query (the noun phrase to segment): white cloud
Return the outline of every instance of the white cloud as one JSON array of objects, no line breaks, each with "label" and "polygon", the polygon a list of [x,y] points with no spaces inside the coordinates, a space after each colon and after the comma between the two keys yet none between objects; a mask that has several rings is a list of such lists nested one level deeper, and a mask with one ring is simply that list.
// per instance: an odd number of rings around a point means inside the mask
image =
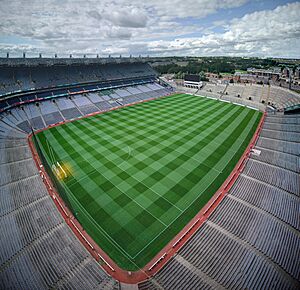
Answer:
[{"label": "white cloud", "polygon": [[146,13],[141,9],[140,9],[133,7],[122,8],[120,9],[116,6],[115,6],[111,8],[113,11],[106,12],[106,19],[113,23],[114,24],[123,27],[128,27],[137,28],[146,27],[146,26],[148,19]]},{"label": "white cloud", "polygon": [[[71,54],[130,54],[193,55],[246,55],[269,56],[286,56],[299,57],[300,37],[300,2],[279,6],[273,10],[255,12],[230,21],[214,21],[211,28],[201,27],[201,19],[222,9],[237,7],[243,5],[248,0],[164,0],[149,0],[143,2],[139,0],[121,0],[117,1],[101,0],[64,0],[32,0],[28,1],[16,0],[2,0],[0,12],[0,37],[8,37],[16,39],[19,44],[6,40],[0,43],[0,51],[2,55],[8,51],[19,53],[24,50],[33,53],[41,52],[46,53]],[[212,28],[220,25],[226,30],[221,33],[214,33]],[[187,24],[182,24],[184,19],[199,19],[196,23],[192,21]],[[192,32],[203,36],[197,37],[185,37]]]},{"label": "white cloud", "polygon": [[228,8],[239,7],[249,1],[245,0],[197,0],[183,0],[185,1],[179,0],[165,1],[159,0],[151,1],[156,9],[158,14],[166,16],[171,18],[176,17],[182,18],[183,17],[191,17],[202,18],[214,13],[220,9],[224,9]]},{"label": "white cloud", "polygon": [[227,24],[225,33],[213,33],[197,38],[192,38],[176,39],[172,41],[160,41],[149,44],[149,49],[154,52],[158,53],[167,51],[179,53],[183,51],[188,54],[192,54],[225,55],[245,55],[270,56],[285,56],[300,57],[299,47],[300,47],[300,2],[283,6],[280,6],[273,10],[269,11],[261,11],[246,15],[239,19],[233,19],[228,26]]}]

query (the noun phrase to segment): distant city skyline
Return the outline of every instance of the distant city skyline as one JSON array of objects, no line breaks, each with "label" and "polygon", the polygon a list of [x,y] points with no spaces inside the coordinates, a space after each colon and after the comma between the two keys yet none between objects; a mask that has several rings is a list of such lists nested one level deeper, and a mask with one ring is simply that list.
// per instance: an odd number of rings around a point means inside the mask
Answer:
[{"label": "distant city skyline", "polygon": [[71,53],[74,57],[83,55],[92,56],[124,55],[177,56],[240,56],[300,58],[300,1],[216,0],[171,0],[160,1],[156,0],[143,1],[133,0],[98,1],[94,0],[46,0],[42,1],[32,0],[25,1],[17,0],[0,0],[0,57],[5,57],[8,51],[11,57],[22,56],[24,51],[28,57],[38,57],[39,53],[44,57],[53,57],[56,52],[59,57],[68,57]]}]

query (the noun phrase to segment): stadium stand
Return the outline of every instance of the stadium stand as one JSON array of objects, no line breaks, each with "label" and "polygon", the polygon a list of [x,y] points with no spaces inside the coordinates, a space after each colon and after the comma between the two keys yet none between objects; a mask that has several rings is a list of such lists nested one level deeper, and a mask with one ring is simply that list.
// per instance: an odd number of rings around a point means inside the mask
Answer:
[{"label": "stadium stand", "polygon": [[105,64],[75,65],[53,66],[28,66],[21,68],[17,66],[2,66],[0,74],[0,94],[10,93],[18,91],[55,87],[69,84],[80,83],[84,83],[96,81],[108,81],[121,79],[151,76],[155,75],[155,73],[149,65],[137,62],[133,65],[129,63],[119,64]]},{"label": "stadium stand", "polygon": [[299,94],[289,90],[279,87],[271,86],[267,85],[243,84],[228,84],[226,89],[224,92],[223,97],[231,101],[241,103],[246,102],[250,104],[255,105],[260,104],[259,109],[263,108],[261,104],[271,105],[277,109],[282,109],[294,105],[299,104],[300,98]]},{"label": "stadium stand", "polygon": [[[156,275],[134,286],[140,289],[255,289],[259,288],[272,289],[300,289],[300,221],[299,217],[300,203],[300,115],[284,115],[280,111],[266,116],[260,135],[239,177],[220,204],[203,225],[166,265]],[[0,247],[0,289],[47,289],[51,288],[72,289],[123,289],[121,284],[106,273],[75,236],[60,214],[46,188],[31,155],[26,136],[34,129],[38,129],[100,111],[105,111],[120,105],[133,103],[170,94],[171,90],[149,79],[147,83],[138,83],[139,81],[108,90],[94,90],[59,96],[55,96],[32,103],[18,104],[23,97],[11,98],[2,108],[10,106],[9,110],[3,111],[0,116],[0,225],[1,232]],[[137,77],[143,78],[154,73],[148,65],[113,64],[100,69],[93,66],[80,66],[73,71],[68,67],[55,69],[51,67],[41,74],[40,68],[7,69],[1,72],[1,90],[6,93],[16,90],[26,90],[32,87],[38,88],[68,83],[93,80],[101,78],[107,81],[119,78]],[[206,84],[197,94],[230,101],[264,110],[269,101],[280,110],[292,104],[300,103],[299,96],[292,92],[275,87]],[[32,73],[32,81],[28,75]],[[17,83],[11,80],[18,79]]]},{"label": "stadium stand", "polygon": [[244,84],[227,84],[227,85],[216,83],[204,83],[203,87],[199,90],[182,87],[177,87],[178,91],[180,91],[216,99],[223,99],[223,100],[255,108],[259,110],[264,111],[267,105],[272,106],[273,110],[282,110],[287,107],[293,106],[299,104],[300,100],[299,94],[284,88],[266,85]]}]

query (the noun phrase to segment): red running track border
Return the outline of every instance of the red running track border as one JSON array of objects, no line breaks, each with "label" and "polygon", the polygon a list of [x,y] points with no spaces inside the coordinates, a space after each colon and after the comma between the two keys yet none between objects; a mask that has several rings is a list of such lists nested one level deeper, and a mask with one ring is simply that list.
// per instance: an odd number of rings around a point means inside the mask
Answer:
[{"label": "red running track border", "polygon": [[[266,114],[264,113],[254,134],[250,142],[242,156],[231,173],[218,190],[207,203],[191,221],[148,263],[140,270],[133,272],[127,271],[120,268],[93,240],[83,228],[67,207],[62,199],[54,187],[50,178],[46,172],[39,157],[32,140],[32,132],[28,137],[28,141],[32,154],[34,160],[45,185],[57,208],[68,225],[76,236],[90,253],[101,265],[106,272],[115,279],[123,283],[134,284],[144,281],[157,273],[187,242],[198,230],[208,218],[228,193],[244,168],[251,151],[255,144],[259,136]],[[52,125],[37,131],[37,133],[59,125],[95,115],[119,109],[123,107],[131,106],[140,103],[156,100],[156,98],[150,99],[114,108],[104,112],[96,112],[73,120],[69,120]]]}]

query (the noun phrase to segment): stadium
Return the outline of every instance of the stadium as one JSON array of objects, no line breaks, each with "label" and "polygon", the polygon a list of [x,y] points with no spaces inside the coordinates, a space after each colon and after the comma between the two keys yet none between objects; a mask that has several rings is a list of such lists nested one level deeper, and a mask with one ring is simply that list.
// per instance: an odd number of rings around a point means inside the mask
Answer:
[{"label": "stadium", "polygon": [[1,58],[1,121],[0,125],[1,163],[1,196],[0,200],[1,252],[0,289],[44,289],[49,288],[78,289],[221,289],[225,288],[252,289],[256,288],[277,289],[299,289],[300,271],[300,236],[299,231],[300,173],[300,120],[299,113],[300,95],[290,90],[274,86],[231,84],[207,84],[193,88],[173,85],[160,78],[149,62],[150,58],[28,59]]},{"label": "stadium", "polygon": [[300,0],[253,1],[247,0],[150,0],[146,1],[132,0],[42,0],[1,0],[0,6],[0,290],[63,289],[136,290],[262,289],[287,290],[300,289],[300,5]]}]

